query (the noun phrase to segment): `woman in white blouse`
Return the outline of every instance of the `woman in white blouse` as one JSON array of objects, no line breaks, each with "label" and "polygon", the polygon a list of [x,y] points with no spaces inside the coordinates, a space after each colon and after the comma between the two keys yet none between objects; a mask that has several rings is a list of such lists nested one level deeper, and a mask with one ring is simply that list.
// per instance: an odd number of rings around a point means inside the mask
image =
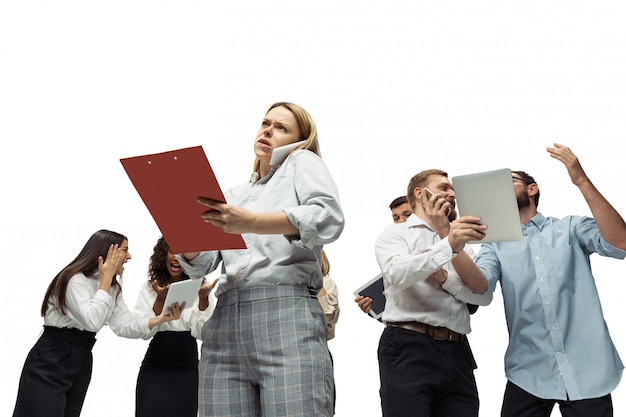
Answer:
[{"label": "woman in white blouse", "polygon": [[[136,389],[136,417],[157,417],[161,416],[196,417],[198,412],[198,348],[196,338],[200,339],[200,334],[202,327],[211,314],[209,294],[217,282],[217,279],[209,285],[201,285],[199,292],[199,297],[194,306],[183,311],[180,320],[164,323],[153,328],[144,338],[152,338],[139,372]],[[149,278],[140,291],[134,313],[139,316],[153,317],[162,311],[170,283],[190,279],[184,272],[162,236],[154,247],[149,266]]]},{"label": "woman in white blouse", "polygon": [[124,303],[116,276],[123,273],[125,263],[131,258],[128,248],[128,238],[118,233],[106,230],[100,230],[92,235],[76,258],[58,273],[49,285],[42,304],[41,314],[44,318],[44,331],[27,356],[21,376],[13,417],[62,417],[79,416],[91,378],[92,366],[92,348],[96,340],[95,335],[106,323],[118,337],[139,338],[157,325],[180,318],[182,306],[174,305],[168,312],[148,319],[134,316]]}]

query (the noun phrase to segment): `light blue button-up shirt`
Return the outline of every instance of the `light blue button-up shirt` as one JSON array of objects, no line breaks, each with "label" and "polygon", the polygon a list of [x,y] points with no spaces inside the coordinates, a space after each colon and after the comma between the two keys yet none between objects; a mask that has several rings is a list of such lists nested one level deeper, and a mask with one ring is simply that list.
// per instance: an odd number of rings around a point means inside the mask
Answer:
[{"label": "light blue button-up shirt", "polygon": [[611,392],[619,383],[624,367],[615,348],[604,320],[600,301],[592,274],[589,256],[593,253],[619,259],[626,257],[626,251],[615,248],[603,239],[593,218],[574,216],[558,219],[538,214],[522,227],[524,236],[522,241],[483,244],[476,261],[489,282],[489,291],[493,292],[499,280],[501,287],[509,335],[509,343],[505,356],[505,369],[508,380],[535,396],[546,399],[577,400],[601,397]]},{"label": "light blue button-up shirt", "polygon": [[193,278],[199,278],[214,270],[223,261],[220,281],[216,295],[236,287],[282,284],[294,284],[305,285],[317,291],[322,288],[323,282],[321,271],[321,248],[338,239],[344,227],[344,218],[336,185],[324,163],[316,154],[307,150],[295,150],[283,162],[272,167],[270,173],[263,178],[229,190],[224,194],[227,202],[255,212],[285,212],[290,222],[298,228],[299,236],[287,236],[280,234],[242,234],[248,249],[203,252],[189,263],[181,255],[177,257],[186,273]]}]

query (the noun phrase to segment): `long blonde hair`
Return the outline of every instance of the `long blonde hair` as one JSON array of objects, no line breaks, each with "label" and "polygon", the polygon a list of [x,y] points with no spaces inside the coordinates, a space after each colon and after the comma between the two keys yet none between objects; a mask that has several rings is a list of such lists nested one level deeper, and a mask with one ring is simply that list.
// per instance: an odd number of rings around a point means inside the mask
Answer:
[{"label": "long blonde hair", "polygon": [[[298,125],[301,135],[300,139],[301,143],[300,146],[296,147],[292,152],[297,149],[306,149],[316,154],[321,158],[321,154],[316,126],[310,114],[302,107],[296,104],[288,102],[278,102],[271,105],[268,109],[266,113],[277,107],[283,107],[290,111],[294,116]],[[255,157],[253,172],[260,173],[260,161]]]},{"label": "long blonde hair", "polygon": [[324,250],[323,249],[321,253],[322,257],[322,263],[321,268],[322,276],[324,276],[328,275],[330,270],[330,266],[329,261],[326,254]]}]

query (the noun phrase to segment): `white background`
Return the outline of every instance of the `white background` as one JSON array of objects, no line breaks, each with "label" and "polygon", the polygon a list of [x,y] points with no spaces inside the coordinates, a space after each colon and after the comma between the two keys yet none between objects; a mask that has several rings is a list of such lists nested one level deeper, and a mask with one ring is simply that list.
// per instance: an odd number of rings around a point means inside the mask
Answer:
[{"label": "white background", "polygon": [[[128,235],[133,259],[126,265],[124,296],[131,309],[147,270],[148,259],[159,232],[121,166],[119,159],[202,144],[224,189],[247,181],[252,168],[254,135],[268,106],[275,101],[294,101],[310,111],[318,126],[323,157],[338,184],[347,223],[341,239],[326,248],[340,293],[341,316],[330,347],[336,362],[337,417],[380,415],[376,349],[382,325],[359,311],[351,292],[379,271],[372,248],[377,235],[391,220],[388,202],[405,192],[409,177],[423,169],[435,167],[447,170],[451,176],[504,167],[526,170],[537,178],[542,192],[540,209],[545,215],[589,214],[588,208],[560,162],[551,159],[544,149],[556,141],[572,147],[595,184],[622,214],[626,212],[622,145],[626,131],[626,3],[614,1],[454,1],[262,1],[61,1],[1,0],[0,5],[0,119],[2,194],[1,253],[4,268],[0,408],[0,415],[11,415],[23,360],[41,330],[40,303],[50,279],[75,256],[92,233],[103,227]],[[94,374],[84,408],[84,416],[133,416],[135,378],[148,342],[118,338],[106,327],[100,332],[94,350]],[[498,416],[505,382],[503,360],[507,337],[499,288],[492,304],[473,316],[472,344],[479,367],[476,373],[483,417]],[[607,322],[618,350],[626,357],[626,335],[622,326],[625,263],[592,257]],[[614,391],[615,416],[626,415],[626,385]],[[176,188],[164,190],[175,201]]]}]

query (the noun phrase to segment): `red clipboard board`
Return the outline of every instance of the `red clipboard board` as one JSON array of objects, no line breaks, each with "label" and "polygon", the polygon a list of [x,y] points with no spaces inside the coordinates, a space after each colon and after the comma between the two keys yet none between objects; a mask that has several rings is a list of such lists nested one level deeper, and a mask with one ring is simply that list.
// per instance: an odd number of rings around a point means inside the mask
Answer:
[{"label": "red clipboard board", "polygon": [[242,235],[225,233],[216,227],[203,221],[200,215],[209,208],[198,203],[196,199],[201,196],[225,202],[224,196],[202,147],[198,146],[159,153],[119,159],[132,183],[161,231],[172,252],[177,253],[233,249],[246,249]]}]

